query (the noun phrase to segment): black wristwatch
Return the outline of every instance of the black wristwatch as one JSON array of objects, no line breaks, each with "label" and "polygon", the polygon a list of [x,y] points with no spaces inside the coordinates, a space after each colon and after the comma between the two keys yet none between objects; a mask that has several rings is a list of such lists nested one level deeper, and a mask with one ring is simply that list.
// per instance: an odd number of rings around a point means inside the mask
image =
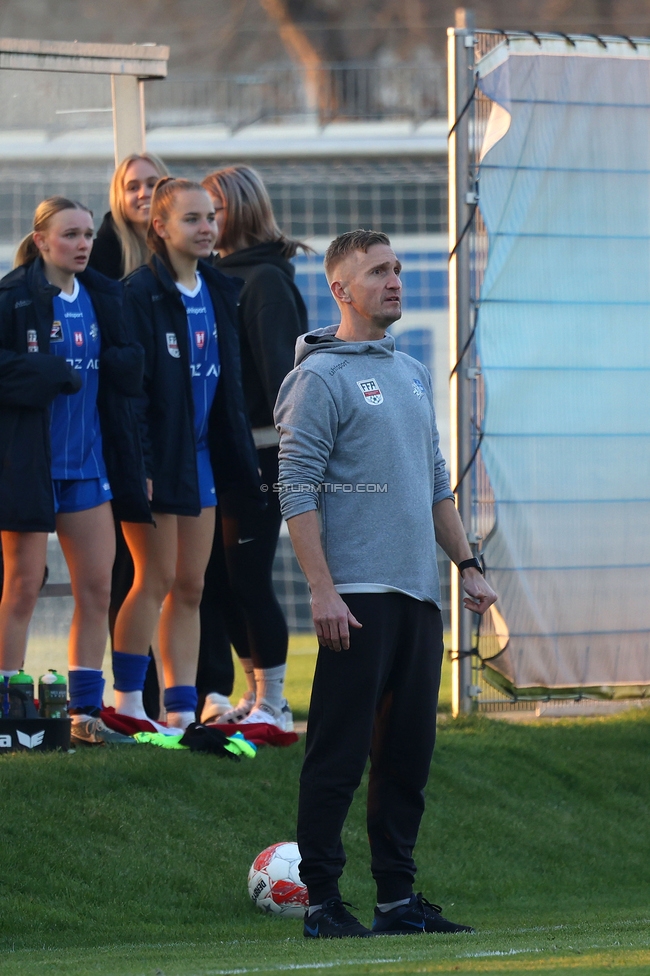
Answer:
[{"label": "black wristwatch", "polygon": [[477,557],[473,557],[462,561],[458,564],[458,571],[462,574],[463,570],[470,568],[475,568],[484,576],[484,572],[481,563]]}]

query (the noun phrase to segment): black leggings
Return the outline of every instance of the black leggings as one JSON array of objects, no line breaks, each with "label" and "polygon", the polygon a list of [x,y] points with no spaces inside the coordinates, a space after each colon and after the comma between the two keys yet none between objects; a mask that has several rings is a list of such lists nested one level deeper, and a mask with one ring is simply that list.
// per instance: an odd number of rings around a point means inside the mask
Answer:
[{"label": "black leggings", "polygon": [[377,885],[378,902],[390,902],[411,896],[416,867],[412,855],[424,807],[424,792],[435,742],[437,705],[443,649],[441,612],[434,604],[421,602],[401,592],[343,594],[343,599],[363,627],[350,633],[350,650],[336,652],[320,646],[309,712],[305,759],[301,775],[297,835],[301,855],[300,874],[309,891],[310,904],[318,904],[339,893],[338,882],[346,860],[340,833],[369,756],[371,760],[367,802],[367,824],[371,853],[371,871]]},{"label": "black leggings", "polygon": [[233,687],[234,671],[230,646],[231,642],[240,658],[251,658],[255,668],[270,668],[286,663],[288,643],[287,625],[273,588],[272,571],[281,522],[278,494],[271,489],[278,480],[278,454],[276,446],[258,451],[262,483],[268,486],[267,496],[268,506],[264,511],[252,510],[240,519],[223,515],[218,505],[213,548],[206,572],[201,611],[201,635],[197,684],[199,704],[210,691],[230,696]]}]

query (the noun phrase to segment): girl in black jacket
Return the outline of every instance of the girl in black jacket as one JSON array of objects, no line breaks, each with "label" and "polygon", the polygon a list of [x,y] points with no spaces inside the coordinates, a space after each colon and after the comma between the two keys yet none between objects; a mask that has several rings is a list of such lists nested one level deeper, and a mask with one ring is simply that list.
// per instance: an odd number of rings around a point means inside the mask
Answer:
[{"label": "girl in black jacket", "polygon": [[[199,184],[164,177],[156,186],[152,199],[148,241],[154,257],[125,280],[125,314],[145,351],[145,394],[141,406],[148,476],[151,481],[155,526],[123,523],[124,534],[135,564],[135,582],[118,615],[115,627],[114,663],[135,675],[148,650],[158,620],[165,681],[165,706],[169,725],[184,728],[194,720],[197,701],[195,682],[199,645],[199,610],[205,569],[212,546],[216,505],[223,491],[261,503],[254,445],[246,416],[241,384],[236,321],[237,285],[200,259],[210,256],[217,235],[211,198]],[[116,694],[116,711],[143,719],[141,690]]]},{"label": "girl in black jacket", "polygon": [[[111,181],[109,195],[110,209],[105,215],[96,237],[88,265],[110,278],[118,281],[148,261],[150,253],[146,243],[151,198],[156,182],[168,172],[163,162],[152,153],[128,155],[116,168]],[[109,625],[112,643],[114,635],[114,624],[119,610],[133,584],[134,574],[133,562],[121,530],[119,521],[115,519],[116,551],[112,577]],[[160,692],[155,662],[151,653],[144,689],[144,709],[149,718],[158,719],[160,709]],[[123,686],[119,677],[115,680],[122,690],[128,690],[130,678],[122,676]]]},{"label": "girl in black jacket", "polygon": [[135,404],[142,384],[142,350],[126,341],[121,313],[120,286],[86,268],[93,241],[93,215],[82,205],[59,196],[43,201],[36,210],[33,232],[22,242],[17,257],[18,267],[0,282],[0,524],[5,567],[4,591],[0,605],[0,674],[6,681],[24,662],[28,626],[43,578],[48,533],[56,528],[69,569],[75,605],[69,644],[70,673],[69,680],[73,741],[95,744],[134,741],[109,731],[98,718],[104,684],[101,670],[107,634],[108,604],[114,543],[111,497],[124,518],[150,520]]},{"label": "girl in black jacket", "polygon": [[[273,423],[273,409],[281,383],[293,366],[296,337],[308,331],[307,310],[294,280],[294,268],[290,260],[303,245],[284,236],[276,224],[269,196],[258,173],[242,165],[214,172],[202,182],[214,201],[218,231],[216,268],[245,281],[240,295],[239,320],[244,391],[268,502],[267,509],[249,512],[245,520],[229,511],[226,498],[218,518],[213,551],[207,571],[201,611],[202,625],[198,688],[205,697],[202,719],[217,718],[219,722],[271,723],[288,732],[292,727],[291,713],[283,694],[288,642],[287,626],[273,587],[272,570],[281,522],[278,498],[272,487],[278,482],[278,435]],[[233,709],[227,699],[233,683],[231,640],[247,675],[248,690]]]},{"label": "girl in black jacket", "polygon": [[162,161],[152,153],[130,154],[117,167],[112,177],[109,194],[110,206],[98,231],[88,265],[110,278],[117,280],[129,274],[148,260],[149,255],[146,240],[151,198],[156,182],[168,172]]}]

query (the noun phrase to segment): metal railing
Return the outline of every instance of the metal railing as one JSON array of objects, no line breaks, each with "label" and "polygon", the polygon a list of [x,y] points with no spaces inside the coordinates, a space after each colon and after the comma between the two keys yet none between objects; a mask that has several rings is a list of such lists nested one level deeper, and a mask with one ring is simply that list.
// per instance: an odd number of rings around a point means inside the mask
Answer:
[{"label": "metal railing", "polygon": [[[147,121],[148,127],[211,124],[221,124],[234,131],[257,122],[312,120],[321,125],[338,120],[365,120],[406,119],[416,123],[444,115],[446,98],[444,69],[433,60],[420,62],[376,63],[329,63],[311,71],[308,79],[298,66],[268,66],[246,73],[229,73],[173,75],[162,82],[145,82]],[[0,129],[44,129],[54,134],[65,129],[93,127],[112,124],[110,86],[104,77],[59,75],[48,72],[34,73],[3,70],[0,74]]]},{"label": "metal railing", "polygon": [[386,65],[371,63],[330,63],[311,71],[309,80],[298,66],[265,67],[247,74],[227,73],[205,76],[171,78],[163,85],[146,84],[147,119],[149,125],[192,124],[222,124],[234,130],[258,122],[310,118],[322,125],[339,120],[409,119],[415,123],[443,115],[446,97],[444,75],[435,62],[415,63],[406,62]]}]

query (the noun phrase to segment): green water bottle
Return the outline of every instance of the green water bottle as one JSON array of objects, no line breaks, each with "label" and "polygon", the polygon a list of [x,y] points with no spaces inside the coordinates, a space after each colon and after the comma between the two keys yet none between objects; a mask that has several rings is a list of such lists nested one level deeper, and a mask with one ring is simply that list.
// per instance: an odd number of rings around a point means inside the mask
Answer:
[{"label": "green water bottle", "polygon": [[9,709],[8,717],[12,719],[21,719],[26,717],[29,713],[29,702],[34,709],[34,681],[32,677],[27,674],[21,669],[18,674],[14,675],[9,678],[8,687]]},{"label": "green water bottle", "polygon": [[67,706],[67,688],[65,678],[54,669],[49,669],[47,673],[41,676],[39,680],[39,713],[41,717],[58,719],[68,717]]}]

